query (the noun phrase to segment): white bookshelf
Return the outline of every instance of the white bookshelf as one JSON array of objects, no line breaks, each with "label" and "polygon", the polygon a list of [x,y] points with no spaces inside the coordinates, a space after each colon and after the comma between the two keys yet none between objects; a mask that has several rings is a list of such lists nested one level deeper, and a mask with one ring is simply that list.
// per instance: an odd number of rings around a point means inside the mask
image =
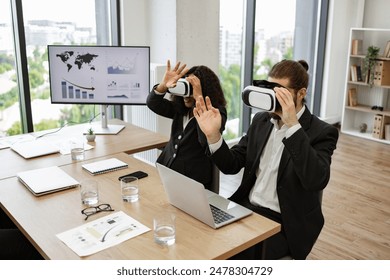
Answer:
[{"label": "white bookshelf", "polygon": [[[348,56],[348,60],[345,79],[344,98],[341,127],[343,133],[370,140],[390,144],[390,140],[385,140],[385,126],[390,123],[390,84],[378,86],[374,85],[370,86],[365,80],[362,66],[368,46],[375,46],[380,48],[378,59],[385,60],[390,60],[390,58],[382,57],[387,43],[390,39],[390,29],[353,28],[350,32]],[[362,69],[363,81],[358,82],[351,79],[351,65],[360,65]],[[380,127],[380,135],[375,137],[373,135],[375,115],[381,116],[382,120]],[[349,106],[349,95],[348,93],[351,88],[355,88],[357,93],[357,106]],[[355,39],[361,40],[361,46],[357,54],[351,54],[352,48],[352,41]],[[367,131],[363,133],[360,130],[360,126],[363,122],[367,125]],[[383,108],[383,110],[373,109],[374,106]],[[385,73],[385,75],[390,75],[390,73]]]}]

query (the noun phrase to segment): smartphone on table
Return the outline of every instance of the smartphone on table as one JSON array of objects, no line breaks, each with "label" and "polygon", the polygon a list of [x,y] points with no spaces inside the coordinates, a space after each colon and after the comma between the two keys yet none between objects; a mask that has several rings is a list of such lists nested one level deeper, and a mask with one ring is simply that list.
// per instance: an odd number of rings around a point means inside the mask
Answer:
[{"label": "smartphone on table", "polygon": [[139,179],[141,179],[146,177],[149,175],[145,172],[141,171],[137,171],[133,172],[129,174],[124,175],[119,177],[118,180],[120,180],[125,177],[128,176],[133,176]]}]

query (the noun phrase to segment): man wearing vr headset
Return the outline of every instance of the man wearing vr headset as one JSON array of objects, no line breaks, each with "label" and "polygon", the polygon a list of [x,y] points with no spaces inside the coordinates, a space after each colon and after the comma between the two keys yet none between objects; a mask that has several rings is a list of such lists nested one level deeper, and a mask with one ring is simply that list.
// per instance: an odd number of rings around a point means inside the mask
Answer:
[{"label": "man wearing vr headset", "polygon": [[[171,128],[170,140],[156,161],[203,184],[209,189],[212,187],[213,163],[206,154],[208,148],[208,144],[205,136],[199,127],[196,120],[193,116],[193,109],[195,105],[195,99],[199,97],[208,97],[210,101],[219,113],[221,117],[218,132],[222,133],[224,129],[227,118],[226,103],[224,96],[218,77],[212,70],[205,66],[195,66],[190,69],[186,69],[186,64],[177,63],[172,70],[169,59],[165,73],[162,81],[158,84],[154,86],[147,99],[147,107],[157,114],[173,120]],[[167,92],[170,93],[171,100],[164,97]]]},{"label": "man wearing vr headset", "polygon": [[230,199],[244,206],[281,224],[281,232],[267,239],[264,248],[262,242],[233,257],[233,259],[278,259],[288,255],[295,259],[305,259],[310,252],[321,231],[324,224],[324,219],[321,208],[321,195],[329,180],[330,174],[331,157],[336,147],[338,136],[338,130],[314,116],[305,105],[305,97],[309,79],[307,62],[301,61],[283,60],[275,65],[270,71],[268,81],[282,85],[274,88],[276,97],[282,107],[274,112],[260,112],[255,115],[246,135],[241,138],[238,144],[229,149],[219,132],[220,115],[207,98],[198,98],[194,112],[199,125],[206,136],[209,146],[210,157],[222,172],[226,174],[236,174],[244,167],[244,173],[240,186]]}]

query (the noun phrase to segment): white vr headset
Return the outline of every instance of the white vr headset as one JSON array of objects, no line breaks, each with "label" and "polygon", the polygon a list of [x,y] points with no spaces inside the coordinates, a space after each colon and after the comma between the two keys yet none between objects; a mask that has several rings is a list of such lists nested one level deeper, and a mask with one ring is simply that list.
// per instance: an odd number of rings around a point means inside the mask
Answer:
[{"label": "white vr headset", "polygon": [[192,85],[184,78],[182,78],[178,80],[175,87],[170,88],[169,87],[167,92],[173,95],[184,97],[188,97],[192,95]]},{"label": "white vr headset", "polygon": [[275,112],[275,110],[281,110],[281,107],[275,95],[274,88],[277,87],[284,87],[276,83],[271,82],[264,80],[254,80],[252,85],[245,87],[242,93],[242,100],[247,106],[262,110],[264,111]]}]

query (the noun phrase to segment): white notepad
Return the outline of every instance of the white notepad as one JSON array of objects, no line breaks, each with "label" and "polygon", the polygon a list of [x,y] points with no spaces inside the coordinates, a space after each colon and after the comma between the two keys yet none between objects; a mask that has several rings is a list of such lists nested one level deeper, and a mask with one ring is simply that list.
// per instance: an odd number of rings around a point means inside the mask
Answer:
[{"label": "white notepad", "polygon": [[129,167],[128,166],[128,164],[115,158],[109,158],[111,159],[104,160],[82,165],[82,169],[83,168],[93,175],[96,175],[104,173],[121,169]]},{"label": "white notepad", "polygon": [[41,196],[50,193],[56,192],[67,189],[76,187],[80,185],[79,182],[69,175],[63,170],[56,166],[51,167],[43,168],[26,171],[21,172],[17,174],[18,179],[36,196]]}]

